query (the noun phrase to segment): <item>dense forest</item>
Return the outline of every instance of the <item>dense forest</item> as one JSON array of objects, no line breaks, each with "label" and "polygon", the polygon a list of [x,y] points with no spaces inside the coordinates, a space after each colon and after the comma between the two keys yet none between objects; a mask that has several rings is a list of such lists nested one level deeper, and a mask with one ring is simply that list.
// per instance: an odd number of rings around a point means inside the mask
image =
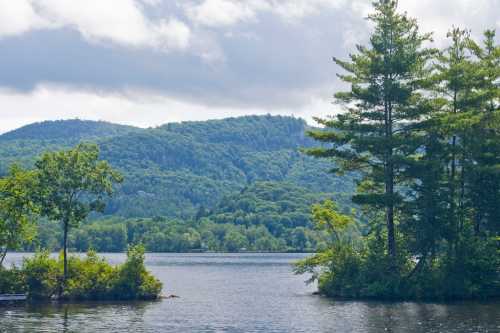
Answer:
[{"label": "dense forest", "polygon": [[315,143],[304,134],[307,126],[303,120],[289,117],[271,116],[251,116],[220,120],[171,124],[149,129],[140,129],[100,122],[73,120],[41,123],[27,126],[0,136],[0,174],[5,174],[12,163],[20,163],[28,169],[42,152],[72,147],[81,141],[98,143],[102,157],[125,175],[125,181],[109,204],[105,213],[127,217],[148,217],[161,216],[189,218],[195,216],[200,207],[213,208],[223,197],[240,191],[247,186],[257,181],[288,182],[314,192],[328,192],[347,193],[353,188],[349,179],[328,175],[328,163],[305,156],[297,150],[302,147],[310,147]]},{"label": "dense forest", "polygon": [[361,206],[370,225],[368,234],[355,242],[344,232],[354,219],[325,204],[317,206],[313,215],[316,224],[334,236],[328,249],[300,263],[297,272],[312,272],[319,281],[320,291],[329,296],[407,298],[459,298],[500,296],[500,47],[494,30],[486,30],[481,41],[476,41],[469,31],[454,27],[448,33],[448,46],[439,50],[432,47],[432,34],[421,33],[416,20],[398,12],[397,1],[381,0],[374,3],[374,11],[368,18],[374,28],[368,45],[360,45],[348,60],[333,59],[341,69],[340,79],[350,85],[350,90],[335,94],[336,100],[346,111],[336,116],[317,120],[326,129],[309,131],[310,136],[326,145],[308,150],[309,155],[335,160],[338,173],[358,172],[360,176],[353,201]]},{"label": "dense forest", "polygon": [[[340,201],[346,200],[345,196],[331,193],[315,193],[292,184],[273,182],[256,182],[237,193],[223,198],[217,206],[212,209],[201,208],[193,219],[185,220],[163,217],[141,218],[125,218],[117,216],[104,217],[86,222],[70,234],[69,241],[70,248],[83,252],[92,249],[104,252],[115,252],[124,251],[129,244],[143,244],[149,252],[222,251],[226,252],[251,251],[309,252],[326,248],[329,238],[326,232],[314,229],[311,217],[311,205],[322,200],[334,198]],[[34,250],[38,248],[59,249],[62,236],[58,221],[41,221],[38,235],[29,248]]]},{"label": "dense forest", "polygon": [[[211,121],[169,124],[156,128],[142,129],[101,122],[70,120],[32,124],[0,136],[0,170],[5,175],[11,163],[19,163],[29,169],[42,152],[71,148],[82,141],[99,144],[101,158],[106,160],[124,175],[124,182],[118,185],[114,196],[106,201],[107,205],[103,214],[92,214],[79,230],[70,231],[69,247],[82,252],[90,248],[100,251],[124,251],[128,244],[144,243],[147,251],[237,251],[243,249],[255,251],[313,251],[319,246],[325,246],[323,233],[313,230],[310,218],[310,204],[320,200],[334,197],[347,211],[351,206],[348,194],[353,192],[353,177],[338,177],[328,172],[329,162],[314,159],[299,152],[300,148],[311,147],[316,143],[304,134],[308,127],[303,120],[288,117],[252,116]],[[57,223],[42,220],[35,241],[27,248],[34,249],[38,246],[58,250],[62,235]]]}]

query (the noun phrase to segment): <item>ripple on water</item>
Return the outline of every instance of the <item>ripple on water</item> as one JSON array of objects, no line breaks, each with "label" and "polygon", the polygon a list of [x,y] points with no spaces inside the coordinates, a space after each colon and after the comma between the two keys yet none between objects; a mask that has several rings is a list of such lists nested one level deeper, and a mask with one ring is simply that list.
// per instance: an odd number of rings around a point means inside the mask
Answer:
[{"label": "ripple on water", "polygon": [[[176,294],[182,298],[160,300],[155,302],[114,303],[52,304],[11,307],[0,307],[0,332],[142,332],[268,332],[272,333],[297,332],[311,333],[324,332],[406,332],[410,333],[445,332],[500,332],[500,302],[461,302],[445,304],[402,302],[393,303],[379,302],[335,301],[312,295],[315,286],[304,285],[305,276],[294,276],[290,268],[292,262],[305,256],[304,254],[147,254],[147,267],[164,283],[164,294]],[[122,254],[104,254],[113,264],[123,262],[126,257]],[[11,263],[20,263],[24,254],[10,254],[7,260]]]}]

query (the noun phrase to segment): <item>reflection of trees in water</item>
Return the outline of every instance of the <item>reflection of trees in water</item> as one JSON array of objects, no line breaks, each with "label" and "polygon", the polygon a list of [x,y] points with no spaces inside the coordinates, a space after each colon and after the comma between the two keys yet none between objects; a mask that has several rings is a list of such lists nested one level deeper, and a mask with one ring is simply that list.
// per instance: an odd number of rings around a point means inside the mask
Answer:
[{"label": "reflection of trees in water", "polygon": [[463,332],[468,331],[481,331],[481,328],[489,327],[494,328],[495,324],[495,313],[498,314],[498,309],[495,309],[495,305],[490,306],[474,302],[450,303],[452,304],[441,303],[389,302],[367,302],[363,316],[365,319],[365,332],[396,332],[419,333],[438,331],[453,331],[460,332],[463,327]]},{"label": "reflection of trees in water", "polygon": [[[410,315],[405,313],[404,306],[401,304],[384,304],[376,303],[372,304],[368,303],[365,311],[366,325],[367,332],[378,332],[382,331],[391,332],[397,332],[401,331],[408,332],[412,332],[406,324],[412,324],[408,322]],[[407,317],[405,321],[401,322],[401,316]]]},{"label": "reflection of trees in water", "polygon": [[[147,310],[154,302],[107,302],[103,303],[99,302],[86,302],[82,303],[59,303],[31,304],[18,310],[24,313],[24,318],[28,319],[29,323],[25,322],[21,325],[24,327],[30,327],[37,330],[44,329],[49,331],[54,329],[59,332],[96,332],[97,330],[106,331],[139,331],[144,322],[144,315]],[[16,322],[14,319],[11,325],[11,330],[15,332]]]},{"label": "reflection of trees in water", "polygon": [[63,322],[63,332],[65,333],[69,332],[68,327],[69,327],[68,312],[68,308],[66,307],[64,307]]},{"label": "reflection of trees in water", "polygon": [[487,303],[476,302],[438,303],[394,302],[368,301],[334,300],[323,297],[315,297],[309,305],[316,316],[317,323],[320,332],[365,332],[369,333],[390,332],[420,333],[437,332],[497,332],[500,321],[499,302],[494,301]]},{"label": "reflection of trees in water", "polygon": [[[499,301],[485,302],[429,303],[360,301],[339,301],[306,294],[288,299],[292,306],[285,305],[265,318],[265,326],[259,321],[254,322],[248,329],[260,330],[265,332],[265,327],[277,326],[283,331],[334,332],[361,332],[365,333],[394,332],[417,333],[440,332],[497,332],[500,321]],[[69,332],[73,333],[98,332],[120,332],[171,331],[187,331],[192,327],[209,330],[216,326],[237,332],[240,325],[246,325],[256,309],[249,307],[247,312],[241,311],[233,318],[229,316],[208,315],[211,309],[205,307],[192,309],[192,302],[186,309],[182,301],[171,307],[174,320],[164,321],[168,310],[162,306],[169,303],[153,302],[123,303],[125,302],[64,304],[52,303],[0,307],[0,332]],[[238,325],[232,321],[228,322],[228,318],[241,320]]]},{"label": "reflection of trees in water", "polygon": [[432,323],[433,319],[439,318],[439,321],[442,325],[446,320],[446,313],[442,313],[442,309],[446,312],[446,308],[440,309],[439,305],[421,303],[403,302],[366,302],[366,307],[363,316],[366,320],[364,324],[366,332],[396,332],[421,333],[426,332],[428,327],[432,327]]}]

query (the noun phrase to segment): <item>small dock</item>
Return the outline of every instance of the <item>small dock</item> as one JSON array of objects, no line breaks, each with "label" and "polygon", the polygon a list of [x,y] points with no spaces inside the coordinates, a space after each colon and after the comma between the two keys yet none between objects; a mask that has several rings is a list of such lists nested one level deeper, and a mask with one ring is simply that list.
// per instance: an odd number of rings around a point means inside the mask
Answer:
[{"label": "small dock", "polygon": [[27,297],[25,294],[0,294],[0,303],[7,302],[13,302],[26,301]]}]

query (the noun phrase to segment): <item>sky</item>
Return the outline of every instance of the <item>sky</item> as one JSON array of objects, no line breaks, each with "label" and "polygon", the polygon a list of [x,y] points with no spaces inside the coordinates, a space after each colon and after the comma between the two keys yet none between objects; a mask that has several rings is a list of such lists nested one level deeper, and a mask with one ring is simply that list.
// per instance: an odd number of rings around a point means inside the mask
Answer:
[{"label": "sky", "polygon": [[[0,133],[37,121],[75,118],[107,121],[144,127],[156,126],[168,122],[212,119],[252,114],[274,114],[291,115],[309,120],[314,116],[325,116],[339,111],[332,103],[334,91],[345,88],[335,75],[339,70],[332,62],[332,56],[346,57],[356,44],[367,42],[371,27],[364,18],[371,10],[371,0],[78,0],[0,0]],[[446,33],[453,25],[473,30],[472,34],[479,40],[485,28],[500,29],[500,0],[399,0],[399,8],[419,20],[422,32],[434,32],[435,46],[446,46]]]}]

